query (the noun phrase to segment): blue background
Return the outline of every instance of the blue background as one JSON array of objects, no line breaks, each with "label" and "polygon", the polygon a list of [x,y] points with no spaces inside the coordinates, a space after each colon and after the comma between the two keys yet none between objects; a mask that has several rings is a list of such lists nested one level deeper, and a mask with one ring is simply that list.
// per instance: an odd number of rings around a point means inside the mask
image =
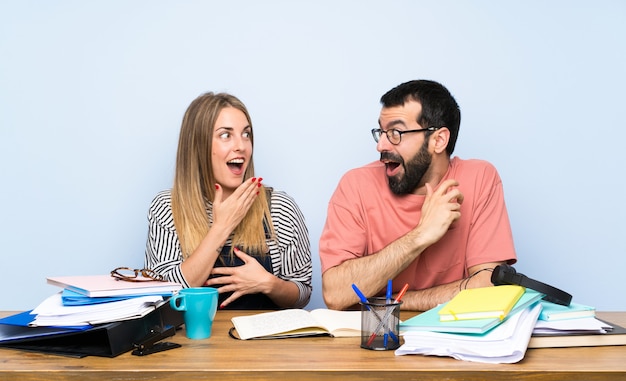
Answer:
[{"label": "blue background", "polygon": [[308,308],[323,307],[317,247],[329,199],[342,173],[379,158],[369,131],[377,125],[380,95],[409,78],[435,79],[448,87],[460,103],[463,119],[456,154],[462,157],[491,160],[501,174],[519,260],[517,270],[572,293],[576,302],[594,305],[601,310],[626,310],[624,272],[626,262],[623,152],[626,49],[626,2],[622,1],[371,1],[82,1],[0,1],[0,242],[2,265],[0,310],[30,310],[59,288],[46,284],[46,276],[103,274],[118,266],[142,266],[147,227],[146,212],[154,194],[171,186],[178,134],[183,113],[191,100],[204,91],[230,91],[249,106],[255,128],[257,173],[266,184],[286,191],[297,200],[309,224],[314,263],[314,294]]}]

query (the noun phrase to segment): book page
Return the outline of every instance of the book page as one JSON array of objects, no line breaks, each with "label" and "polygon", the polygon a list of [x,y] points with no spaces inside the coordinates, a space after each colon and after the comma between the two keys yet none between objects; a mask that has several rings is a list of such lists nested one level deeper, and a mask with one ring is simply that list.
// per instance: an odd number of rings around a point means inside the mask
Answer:
[{"label": "book page", "polygon": [[289,309],[256,314],[254,315],[234,317],[231,319],[241,339],[246,339],[280,334],[305,328],[317,328],[317,331],[322,332],[327,331],[311,315],[308,311],[300,309]]},{"label": "book page", "polygon": [[350,336],[361,336],[361,311],[343,311],[324,309],[317,309],[312,311],[311,310],[311,315],[318,321],[335,337]]}]

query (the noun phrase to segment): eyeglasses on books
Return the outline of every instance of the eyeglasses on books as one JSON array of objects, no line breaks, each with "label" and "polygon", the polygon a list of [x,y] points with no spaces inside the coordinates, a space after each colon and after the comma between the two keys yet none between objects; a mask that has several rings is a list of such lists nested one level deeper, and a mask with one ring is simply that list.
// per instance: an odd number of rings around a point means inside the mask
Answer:
[{"label": "eyeglasses on books", "polygon": [[128,267],[119,267],[111,271],[111,277],[124,281],[133,282],[161,281],[165,281],[163,276],[150,269],[132,269]]}]

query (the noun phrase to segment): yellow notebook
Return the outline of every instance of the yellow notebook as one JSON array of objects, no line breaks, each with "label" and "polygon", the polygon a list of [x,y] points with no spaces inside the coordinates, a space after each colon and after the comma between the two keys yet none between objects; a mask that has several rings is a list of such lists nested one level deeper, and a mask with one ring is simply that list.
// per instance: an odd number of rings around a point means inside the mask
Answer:
[{"label": "yellow notebook", "polygon": [[499,286],[469,289],[463,290],[447,303],[439,312],[439,317],[441,321],[467,320],[472,319],[497,318],[504,319],[515,304],[525,292],[525,288],[517,285],[501,285]]}]

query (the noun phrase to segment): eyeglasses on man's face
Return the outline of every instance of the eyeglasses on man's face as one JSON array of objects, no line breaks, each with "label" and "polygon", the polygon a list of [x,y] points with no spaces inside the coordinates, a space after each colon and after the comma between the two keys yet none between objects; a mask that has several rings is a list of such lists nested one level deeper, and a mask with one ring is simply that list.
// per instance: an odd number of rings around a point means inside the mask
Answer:
[{"label": "eyeglasses on man's face", "polygon": [[126,267],[119,267],[111,271],[111,277],[124,281],[133,282],[161,281],[165,281],[162,275],[158,274],[154,271],[150,269],[133,269]]},{"label": "eyeglasses on man's face", "polygon": [[390,129],[385,131],[379,128],[372,129],[371,132],[374,140],[378,143],[382,134],[385,133],[390,143],[394,145],[398,145],[401,141],[403,134],[416,132],[435,131],[441,128],[432,126],[431,127],[419,129],[409,130],[404,130]]}]

